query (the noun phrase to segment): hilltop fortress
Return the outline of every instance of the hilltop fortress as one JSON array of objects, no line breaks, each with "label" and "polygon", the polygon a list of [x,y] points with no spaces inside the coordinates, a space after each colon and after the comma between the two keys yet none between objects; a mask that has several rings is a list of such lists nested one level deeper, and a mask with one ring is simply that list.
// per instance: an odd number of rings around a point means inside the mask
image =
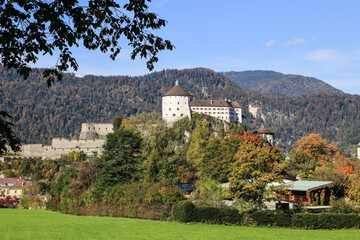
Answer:
[{"label": "hilltop fortress", "polygon": [[175,122],[185,117],[191,118],[191,113],[196,112],[211,116],[227,122],[236,122],[243,123],[244,116],[242,115],[242,111],[241,107],[237,102],[233,102],[227,99],[213,100],[193,100],[193,96],[191,93],[187,92],[180,86],[178,81],[176,81],[175,86],[163,95],[162,100],[162,117],[168,124],[170,127]]},{"label": "hilltop fortress", "polygon": [[[172,126],[173,123],[183,118],[187,117],[191,120],[191,113],[196,112],[211,116],[227,122],[236,122],[243,123],[244,116],[242,114],[242,110],[239,104],[226,99],[222,100],[193,100],[193,95],[187,92],[179,85],[178,81],[176,81],[175,86],[163,95],[162,100],[162,117],[167,122],[168,126]],[[22,146],[22,151],[17,154],[26,157],[40,157],[43,159],[55,159],[71,152],[75,152],[84,151],[84,153],[101,155],[105,141],[106,134],[113,132],[113,125],[110,123],[82,123],[81,132],[78,139],[71,140],[64,138],[53,138],[51,145],[33,144],[26,144]]]}]

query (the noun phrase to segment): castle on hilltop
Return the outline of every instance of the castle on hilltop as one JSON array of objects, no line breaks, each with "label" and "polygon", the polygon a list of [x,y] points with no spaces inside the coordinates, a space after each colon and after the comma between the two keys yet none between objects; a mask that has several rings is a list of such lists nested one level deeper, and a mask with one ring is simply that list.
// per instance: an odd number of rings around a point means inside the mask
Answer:
[{"label": "castle on hilltop", "polygon": [[176,81],[175,86],[163,95],[162,100],[162,118],[171,126],[175,122],[187,116],[191,121],[191,113],[194,112],[200,113],[211,116],[224,121],[231,122],[236,122],[243,123],[243,118],[245,118],[242,114],[242,108],[237,102],[233,102],[227,99],[213,100],[193,100],[193,95],[186,91],[180,86],[178,81]]},{"label": "castle on hilltop", "polygon": [[[191,118],[191,113],[196,112],[208,115],[227,122],[236,122],[243,123],[244,116],[242,114],[242,110],[239,104],[226,99],[224,100],[193,100],[193,95],[187,92],[179,85],[177,80],[175,86],[165,93],[162,99],[162,117],[168,124],[170,127],[174,122],[186,117]],[[71,152],[76,152],[83,151],[88,154],[95,155],[93,154],[101,155],[105,141],[106,134],[113,132],[113,125],[110,123],[82,123],[81,132],[78,139],[54,138],[52,141],[51,145],[33,144],[24,144],[21,151],[18,154],[25,157],[40,157],[43,159],[56,159]]]}]

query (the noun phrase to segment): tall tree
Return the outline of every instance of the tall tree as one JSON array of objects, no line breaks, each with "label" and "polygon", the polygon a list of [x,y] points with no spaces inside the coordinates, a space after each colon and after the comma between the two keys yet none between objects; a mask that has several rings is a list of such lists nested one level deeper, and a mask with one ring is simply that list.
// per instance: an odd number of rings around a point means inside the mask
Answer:
[{"label": "tall tree", "polygon": [[187,152],[187,161],[190,166],[191,170],[195,171],[196,172],[202,172],[204,167],[205,148],[209,139],[210,135],[210,131],[209,127],[207,123],[200,120],[196,121],[196,126],[190,138],[188,151]]},{"label": "tall tree", "polygon": [[244,200],[256,204],[257,206],[261,206],[265,198],[274,194],[282,188],[280,187],[268,187],[268,184],[274,182],[281,182],[284,176],[284,170],[285,168],[284,159],[281,154],[281,150],[277,147],[265,146],[261,145],[257,146],[253,144],[242,144],[236,156],[237,160],[234,164],[232,172],[230,174],[230,189],[235,198]]},{"label": "tall tree", "polygon": [[290,157],[287,163],[289,173],[295,176],[299,173],[302,178],[309,179],[313,179],[316,170],[322,166],[325,166],[332,163],[336,158],[336,156],[339,156],[337,147],[332,145],[325,140],[321,138],[319,134],[310,134],[309,136],[303,137],[297,141],[294,145],[295,149],[291,152]]},{"label": "tall tree", "polygon": [[99,190],[119,184],[123,184],[132,180],[138,177],[141,164],[141,138],[140,133],[136,133],[132,130],[127,130],[121,127],[112,133],[107,134],[104,150],[101,157],[95,160],[95,166],[99,169],[97,182],[96,185]]},{"label": "tall tree", "polygon": [[10,118],[12,117],[5,112],[0,110],[0,155],[8,150],[7,147],[8,145],[14,151],[19,151],[20,149],[21,144],[20,140],[16,137],[12,129],[11,130],[12,123],[6,120],[6,118]]}]

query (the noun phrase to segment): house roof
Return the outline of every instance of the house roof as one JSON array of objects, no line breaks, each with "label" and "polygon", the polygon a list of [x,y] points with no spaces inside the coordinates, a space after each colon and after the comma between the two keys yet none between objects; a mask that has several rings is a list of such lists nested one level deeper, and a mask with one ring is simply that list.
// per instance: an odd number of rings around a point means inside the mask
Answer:
[{"label": "house roof", "polygon": [[238,102],[231,102],[231,106],[235,108],[241,108],[241,107]]},{"label": "house roof", "polygon": [[[27,181],[21,178],[0,178],[0,184],[1,187],[6,187],[12,189],[22,189],[24,185],[28,183]],[[5,184],[7,184],[4,186],[2,186],[1,185]]]},{"label": "house roof", "polygon": [[231,103],[227,101],[223,100],[194,100],[190,102],[190,106],[199,106],[216,107],[232,107]]},{"label": "house roof", "polygon": [[191,93],[185,91],[180,85],[176,85],[167,92],[162,96],[192,96],[192,94],[189,94]]},{"label": "house roof", "polygon": [[273,132],[269,129],[262,126],[263,127],[261,127],[257,130],[253,133],[268,134],[274,134],[274,132]]},{"label": "house roof", "polygon": [[298,191],[304,191],[320,189],[328,186],[334,182],[328,181],[308,181],[301,180],[291,183],[292,186],[288,187],[287,186],[287,190]]}]

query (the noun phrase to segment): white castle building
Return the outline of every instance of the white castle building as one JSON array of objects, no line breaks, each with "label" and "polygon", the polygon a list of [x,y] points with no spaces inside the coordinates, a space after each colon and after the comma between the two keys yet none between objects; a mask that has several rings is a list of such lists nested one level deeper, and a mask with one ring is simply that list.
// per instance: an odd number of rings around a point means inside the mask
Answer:
[{"label": "white castle building", "polygon": [[165,121],[170,125],[179,120],[187,116],[191,121],[191,113],[194,112],[205,114],[228,122],[238,122],[243,123],[243,118],[241,106],[237,102],[233,102],[227,99],[223,100],[193,100],[193,95],[185,91],[179,84],[176,80],[175,86],[163,95],[162,100],[162,116]]}]

